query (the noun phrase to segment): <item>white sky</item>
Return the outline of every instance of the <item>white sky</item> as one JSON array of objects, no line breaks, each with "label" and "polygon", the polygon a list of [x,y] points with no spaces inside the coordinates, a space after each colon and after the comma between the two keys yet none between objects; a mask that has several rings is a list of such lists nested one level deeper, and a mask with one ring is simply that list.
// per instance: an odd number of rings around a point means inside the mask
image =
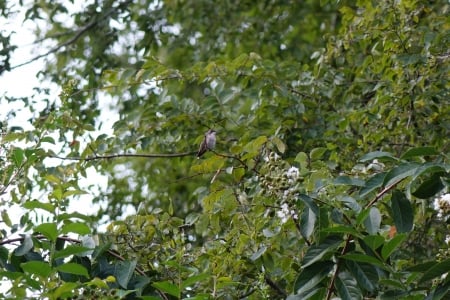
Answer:
[{"label": "white sky", "polygon": [[[11,97],[28,97],[34,94],[33,88],[41,85],[36,75],[44,64],[44,58],[4,73],[0,77],[0,120],[8,119],[8,127],[17,126],[24,128],[26,131],[33,128],[27,121],[32,115],[24,106],[22,102],[8,103],[5,99],[5,95]],[[5,24],[0,24],[0,30],[7,32],[15,32],[12,36],[11,44],[18,46],[11,59],[11,66],[16,66],[29,60],[39,54],[47,52],[49,48],[39,49],[32,44],[35,38],[33,31],[36,25],[30,21],[22,22],[25,13],[23,9],[17,13],[15,18],[8,19]],[[70,202],[69,211],[76,211],[80,213],[90,215],[99,208],[92,204],[92,199],[95,195],[86,195],[78,199]],[[83,180],[79,183],[81,188],[86,187],[95,182],[100,190],[105,190],[107,185],[107,178],[96,173],[94,169],[91,168],[87,170],[87,179]],[[114,112],[105,107],[102,118],[103,127],[101,133],[112,134],[112,125],[117,116]],[[18,223],[23,212],[20,206],[10,207],[0,207],[0,211],[6,209],[13,224]],[[50,101],[58,100],[58,96],[61,88],[55,85],[50,85],[52,91]],[[46,103],[36,96],[33,105],[38,111],[46,106]],[[59,159],[45,159],[49,165],[58,165],[62,163]],[[8,113],[12,111],[16,112],[16,118],[8,118]],[[8,193],[1,196],[3,201],[8,200]],[[40,21],[39,26],[45,26],[45,22]],[[101,103],[107,104],[105,99],[101,99]],[[105,230],[104,226],[98,230]],[[82,5],[88,5],[83,1]],[[46,199],[46,197],[40,197],[40,199]],[[80,1],[77,5],[81,5]]]}]

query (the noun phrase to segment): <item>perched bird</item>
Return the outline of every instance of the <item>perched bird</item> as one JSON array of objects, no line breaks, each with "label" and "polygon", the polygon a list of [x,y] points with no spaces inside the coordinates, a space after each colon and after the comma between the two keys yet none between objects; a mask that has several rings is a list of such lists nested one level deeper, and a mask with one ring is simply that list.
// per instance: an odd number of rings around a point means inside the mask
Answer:
[{"label": "perched bird", "polygon": [[211,129],[206,132],[203,140],[201,144],[200,145],[197,155],[197,158],[200,158],[206,151],[211,150],[215,147],[216,141],[216,131],[212,129]]}]

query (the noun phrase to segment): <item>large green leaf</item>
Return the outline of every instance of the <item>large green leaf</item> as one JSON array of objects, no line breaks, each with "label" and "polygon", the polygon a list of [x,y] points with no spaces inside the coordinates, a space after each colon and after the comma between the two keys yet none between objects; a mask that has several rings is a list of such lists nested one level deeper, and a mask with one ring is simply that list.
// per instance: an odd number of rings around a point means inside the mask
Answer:
[{"label": "large green leaf", "polygon": [[350,260],[346,260],[345,263],[347,270],[351,273],[358,283],[360,287],[370,292],[374,291],[378,285],[378,279],[379,279],[378,275],[377,268],[370,264],[352,261]]},{"label": "large green leaf", "polygon": [[163,292],[173,296],[176,297],[180,297],[181,292],[177,285],[174,284],[168,281],[159,281],[161,282],[156,282],[152,283],[152,286]]},{"label": "large green leaf", "polygon": [[346,272],[340,272],[335,282],[336,291],[342,300],[355,300],[362,299],[362,293],[360,289],[359,290],[357,282],[355,279],[350,273]]},{"label": "large green leaf", "polygon": [[397,235],[392,238],[392,239],[385,243],[382,249],[382,256],[385,261],[401,244],[406,238],[408,236],[405,234],[397,234]]},{"label": "large green leaf", "polygon": [[316,216],[312,210],[308,207],[306,207],[303,211],[300,217],[300,230],[302,235],[305,239],[309,239],[314,230],[314,228],[316,220]]},{"label": "large green leaf", "polygon": [[328,237],[322,242],[318,245],[316,245],[309,247],[303,258],[302,268],[305,268],[310,265],[320,260],[329,253],[335,250],[343,241],[341,237],[332,235]]},{"label": "large green leaf", "polygon": [[379,173],[374,175],[367,180],[365,184],[360,190],[359,194],[361,198],[365,197],[373,191],[381,187],[384,181],[384,179],[386,175],[386,173],[382,172],[384,173]]},{"label": "large green leaf", "polygon": [[433,147],[415,147],[417,148],[412,148],[405,152],[401,157],[401,159],[405,160],[413,157],[422,156],[426,156],[437,155],[440,153]]},{"label": "large green leaf", "polygon": [[420,166],[419,164],[413,163],[404,163],[390,170],[386,175],[383,182],[383,186],[389,186],[398,182],[403,179],[408,177],[414,175],[416,171]]},{"label": "large green leaf", "polygon": [[391,201],[391,207],[393,215],[394,222],[398,233],[402,233],[411,231],[413,227],[413,223],[414,217],[412,206],[410,202],[403,193],[395,189],[392,194]]},{"label": "large green leaf", "polygon": [[424,275],[420,278],[419,283],[423,283],[429,280],[431,280],[437,277],[439,277],[446,273],[448,273],[450,269],[450,259],[447,259],[443,261],[438,263],[433,266],[423,274]]},{"label": "large green leaf", "polygon": [[39,261],[30,261],[21,264],[21,268],[26,272],[46,278],[51,274],[52,270],[50,266],[47,262]]},{"label": "large green leaf", "polygon": [[328,276],[334,265],[334,263],[330,261],[322,261],[310,265],[307,267],[301,270],[300,274],[297,277],[294,283],[294,290],[295,294],[299,295],[303,295],[312,292],[310,291],[320,287],[320,283]]},{"label": "large green leaf", "polygon": [[366,228],[368,233],[372,235],[377,234],[380,228],[381,220],[381,214],[377,207],[371,207],[369,213],[367,217],[364,221],[364,224]]},{"label": "large green leaf", "polygon": [[58,235],[57,227],[55,223],[42,223],[34,228],[35,232],[41,233],[42,234],[52,241],[56,241],[56,239]]},{"label": "large green leaf", "polygon": [[65,263],[56,267],[57,270],[61,272],[70,274],[83,276],[87,278],[89,278],[89,275],[86,268],[82,265],[77,263]]}]

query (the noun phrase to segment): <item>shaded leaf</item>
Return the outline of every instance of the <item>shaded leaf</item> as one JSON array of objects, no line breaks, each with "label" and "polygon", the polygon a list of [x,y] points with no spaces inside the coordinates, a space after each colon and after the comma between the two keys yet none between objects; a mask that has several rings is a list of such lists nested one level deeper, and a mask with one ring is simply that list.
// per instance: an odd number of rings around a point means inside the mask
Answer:
[{"label": "shaded leaf", "polygon": [[179,297],[181,293],[180,290],[177,285],[174,284],[168,281],[163,281],[159,282],[156,282],[152,283],[152,286],[161,291],[175,297]]},{"label": "shaded leaf", "polygon": [[364,220],[364,224],[366,228],[368,233],[372,235],[377,234],[380,228],[381,220],[381,214],[377,207],[371,207],[369,211],[368,217]]},{"label": "shaded leaf", "polygon": [[386,173],[382,172],[384,173],[379,173],[374,175],[366,181],[365,185],[361,188],[359,193],[360,197],[364,197],[373,191],[382,186]]},{"label": "shaded leaf", "polygon": [[438,277],[442,276],[444,274],[449,272],[450,268],[450,259],[447,259],[443,261],[438,263],[433,266],[423,274],[419,281],[419,284],[435,278]]},{"label": "shaded leaf", "polygon": [[378,151],[373,151],[375,152],[371,152],[364,155],[359,159],[360,162],[364,162],[371,161],[375,159],[379,159],[384,160],[382,159],[393,161],[397,161],[398,159],[388,152]]},{"label": "shaded leaf", "polygon": [[308,267],[303,269],[297,277],[294,283],[294,290],[297,295],[302,295],[309,292],[316,287],[328,276],[334,265],[334,263],[330,261],[323,261],[312,264]]},{"label": "shaded leaf", "polygon": [[320,260],[327,254],[333,251],[343,242],[341,237],[337,236],[328,236],[323,242],[318,245],[311,246],[307,251],[303,259],[302,269]]},{"label": "shaded leaf", "polygon": [[386,175],[384,179],[383,186],[389,186],[407,177],[414,175],[414,174],[419,166],[418,164],[412,163],[408,163],[406,164],[402,164],[390,170]]},{"label": "shaded leaf", "polygon": [[426,199],[431,197],[437,194],[438,193],[445,187],[440,178],[439,174],[435,173],[428,179],[422,182],[420,185],[412,194],[414,196],[421,199]]},{"label": "shaded leaf", "polygon": [[359,288],[355,279],[350,273],[346,272],[340,272],[336,279],[335,284],[336,290],[341,299],[345,300],[349,300],[362,299],[362,294]]},{"label": "shaded leaf", "polygon": [[426,156],[437,155],[439,154],[434,147],[418,147],[410,149],[404,153],[401,157],[401,159],[408,159],[413,157],[422,156]]},{"label": "shaded leaf", "polygon": [[86,268],[80,264],[76,263],[65,263],[56,267],[57,270],[61,272],[70,274],[83,276],[87,278],[89,278],[89,275]]},{"label": "shaded leaf", "polygon": [[135,261],[122,261],[118,263],[117,264],[115,270],[114,275],[117,279],[118,284],[123,288],[126,289],[136,267],[137,262]]},{"label": "shaded leaf", "polygon": [[308,239],[311,235],[313,233],[316,220],[316,216],[312,210],[310,208],[306,207],[303,211],[300,217],[300,231],[303,237],[303,238]]},{"label": "shaded leaf", "polygon": [[392,194],[391,201],[391,206],[395,225],[398,233],[402,233],[411,231],[413,227],[413,218],[414,220],[413,210],[410,202],[403,193],[395,189]]},{"label": "shaded leaf", "polygon": [[387,242],[384,245],[382,249],[382,256],[385,261],[398,247],[406,238],[407,237],[406,234],[397,234],[397,235]]}]

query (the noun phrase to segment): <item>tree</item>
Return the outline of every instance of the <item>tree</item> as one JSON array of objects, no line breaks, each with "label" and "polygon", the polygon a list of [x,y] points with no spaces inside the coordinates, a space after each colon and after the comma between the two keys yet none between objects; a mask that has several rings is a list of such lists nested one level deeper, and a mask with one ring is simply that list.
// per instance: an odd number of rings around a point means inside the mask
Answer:
[{"label": "tree", "polygon": [[[76,12],[68,11],[63,1],[36,2],[27,7],[27,20],[48,19],[49,29],[36,33],[36,41],[50,40],[55,46],[36,58],[49,58],[42,77],[62,87],[60,96],[48,95],[43,85],[35,96],[47,99],[47,109],[35,112],[32,131],[11,128],[3,121],[1,181],[3,228],[0,255],[3,280],[11,282],[7,297],[88,298],[98,296],[113,298],[173,299],[183,298],[358,299],[368,298],[441,299],[449,295],[450,281],[445,275],[450,267],[448,235],[448,190],[450,174],[448,133],[450,127],[448,30],[450,25],[446,16],[450,7],[445,1],[357,1],[307,1],[295,4],[276,0],[257,3],[250,1],[227,1],[219,4],[208,1],[95,1]],[[68,210],[68,205],[86,193],[94,194],[99,211],[89,216]],[[108,179],[108,189],[101,193],[79,186],[91,168]],[[218,146],[200,159],[195,159],[196,149],[209,127],[217,130]],[[108,98],[118,116],[111,134],[99,134],[106,109],[101,101]],[[7,64],[15,48],[8,44],[9,33],[2,33],[4,72],[16,67]],[[8,206],[19,203],[27,212],[20,220],[9,220]],[[107,232],[97,232],[97,227],[107,216]],[[2,5],[2,17],[9,16],[11,3]],[[35,211],[46,211],[46,219],[34,220]],[[4,98],[10,101],[23,101],[32,110],[29,99]],[[126,207],[133,207],[137,213],[123,216]],[[7,238],[17,231],[25,233],[17,238]],[[58,160],[58,165],[49,167],[49,159]],[[433,207],[435,197],[440,210]]]}]

